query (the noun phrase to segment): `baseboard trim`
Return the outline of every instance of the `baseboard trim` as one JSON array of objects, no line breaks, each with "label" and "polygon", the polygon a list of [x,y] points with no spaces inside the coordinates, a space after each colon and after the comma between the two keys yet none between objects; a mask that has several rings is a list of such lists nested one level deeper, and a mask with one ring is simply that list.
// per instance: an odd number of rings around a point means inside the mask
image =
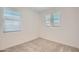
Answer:
[{"label": "baseboard trim", "polygon": [[[48,41],[50,41],[63,45],[64,45],[74,48],[79,49],[79,48],[75,47],[65,44],[58,42],[50,40]],[[43,39],[47,40],[49,39],[47,39],[41,37],[37,37],[39,38],[35,38],[29,41],[27,43],[34,40],[39,39]],[[21,42],[23,43],[16,44],[18,45],[13,45],[9,47],[8,48],[12,48],[10,47],[16,46],[27,42]],[[8,49],[6,48],[2,50],[0,50],[0,52],[5,52],[6,49]]]},{"label": "baseboard trim", "polygon": [[16,46],[22,44],[26,42],[29,42],[33,40],[37,39],[37,37],[33,37],[35,38],[28,40],[30,41],[26,41],[15,44],[9,46],[4,48],[0,49],[0,52],[2,52],[9,48],[14,47],[12,46]]},{"label": "baseboard trim", "polygon": [[[55,41],[51,40],[48,41],[50,41],[63,45],[64,45],[74,48],[79,49],[78,47],[76,47],[66,44]],[[48,40],[48,39],[40,37],[42,38],[40,39],[44,39]]]}]

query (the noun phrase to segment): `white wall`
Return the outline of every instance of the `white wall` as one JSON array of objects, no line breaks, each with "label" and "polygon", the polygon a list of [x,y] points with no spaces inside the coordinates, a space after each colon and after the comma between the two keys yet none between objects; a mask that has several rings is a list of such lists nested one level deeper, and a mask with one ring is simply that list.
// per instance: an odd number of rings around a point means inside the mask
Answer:
[{"label": "white wall", "polygon": [[[1,11],[0,12],[0,49],[2,46],[2,23],[3,21],[1,16],[3,15],[1,15],[2,11]],[[1,7],[0,10],[3,10],[2,9]]]},{"label": "white wall", "polygon": [[53,12],[54,8],[52,8],[52,9],[45,12],[42,12],[42,16],[40,13],[40,17],[38,12],[38,14],[31,10],[28,9],[30,8],[15,8],[19,10],[17,11],[20,11],[22,15],[22,31],[20,32],[14,32],[4,33],[2,28],[3,28],[2,24],[3,24],[2,12],[2,8],[0,8],[0,50],[2,50],[9,47],[20,44],[26,42],[27,42],[31,40],[36,39],[38,37],[42,37],[42,38],[57,42],[68,45],[79,48],[79,8],[58,8],[61,13],[61,26],[59,27],[54,27],[50,28],[45,25],[43,20],[43,16],[45,15]]},{"label": "white wall", "polygon": [[[13,32],[3,33],[3,30],[0,31],[0,50],[2,50],[9,47],[20,44],[26,42],[31,41],[29,40],[37,39],[35,38],[39,37],[39,32],[38,34],[39,30],[39,19],[40,19],[37,13],[36,13],[32,11],[28,9],[30,8],[25,8],[21,7],[23,8],[16,8],[22,15],[21,14],[22,18],[21,16],[22,20],[22,31],[20,32]],[[2,20],[3,20],[1,16],[0,18],[0,23],[1,23]],[[1,24],[0,25],[0,29],[4,27],[1,26],[3,24]],[[2,11],[1,8],[0,11]],[[2,16],[2,13],[1,14]],[[4,22],[2,22],[2,23],[3,23]]]},{"label": "white wall", "polygon": [[[58,8],[61,13],[61,26],[59,27],[54,27],[50,28],[45,25],[43,19],[42,19],[42,22],[41,20],[42,24],[41,22],[42,26],[41,31],[41,35],[39,35],[43,38],[53,41],[68,45],[79,48],[79,8],[69,8],[67,7],[65,8],[61,7],[63,8]],[[55,8],[52,8],[52,10],[48,10],[48,12],[46,12],[42,13],[42,17],[43,16],[42,18],[44,17],[44,15],[48,14],[53,12]]]}]

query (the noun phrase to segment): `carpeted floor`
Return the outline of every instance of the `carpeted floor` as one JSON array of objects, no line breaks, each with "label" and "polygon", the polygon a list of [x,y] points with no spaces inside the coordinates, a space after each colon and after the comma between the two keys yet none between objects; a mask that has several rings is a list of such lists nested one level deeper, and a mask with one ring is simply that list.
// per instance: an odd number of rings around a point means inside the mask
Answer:
[{"label": "carpeted floor", "polygon": [[69,46],[61,44],[51,41],[45,39],[39,38],[34,40],[33,40],[29,42],[24,43],[13,47],[9,48],[3,51],[6,52],[79,52],[79,49]]}]

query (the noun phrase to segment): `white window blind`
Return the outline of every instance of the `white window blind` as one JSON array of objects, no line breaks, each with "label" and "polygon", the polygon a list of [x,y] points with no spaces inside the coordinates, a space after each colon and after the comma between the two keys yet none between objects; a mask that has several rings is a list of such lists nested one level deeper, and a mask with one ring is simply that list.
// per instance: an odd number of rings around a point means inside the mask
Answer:
[{"label": "white window blind", "polygon": [[61,16],[60,12],[56,12],[58,11],[54,12],[50,14],[45,15],[44,21],[47,26],[52,27],[56,27],[54,26],[59,27],[60,25],[61,20]]},{"label": "white window blind", "polygon": [[20,28],[21,25],[19,24],[21,23],[20,14],[19,12],[11,8],[4,8],[4,15],[3,13],[4,21],[4,32],[11,32],[20,31],[21,30],[21,26]]},{"label": "white window blind", "polygon": [[50,21],[51,15],[49,14],[45,16],[45,20],[44,21],[47,26],[51,27],[52,26],[51,23],[51,19]]}]

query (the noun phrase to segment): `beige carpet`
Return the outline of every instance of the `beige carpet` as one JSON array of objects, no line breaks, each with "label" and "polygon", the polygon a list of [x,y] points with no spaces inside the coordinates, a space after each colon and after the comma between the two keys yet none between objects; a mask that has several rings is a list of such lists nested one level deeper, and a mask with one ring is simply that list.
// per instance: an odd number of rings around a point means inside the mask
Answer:
[{"label": "beige carpet", "polygon": [[65,45],[61,44],[51,41],[45,39],[39,38],[34,40],[33,40],[29,42],[24,43],[10,48],[6,49],[5,52],[78,52],[79,50],[79,49],[75,48]]}]

